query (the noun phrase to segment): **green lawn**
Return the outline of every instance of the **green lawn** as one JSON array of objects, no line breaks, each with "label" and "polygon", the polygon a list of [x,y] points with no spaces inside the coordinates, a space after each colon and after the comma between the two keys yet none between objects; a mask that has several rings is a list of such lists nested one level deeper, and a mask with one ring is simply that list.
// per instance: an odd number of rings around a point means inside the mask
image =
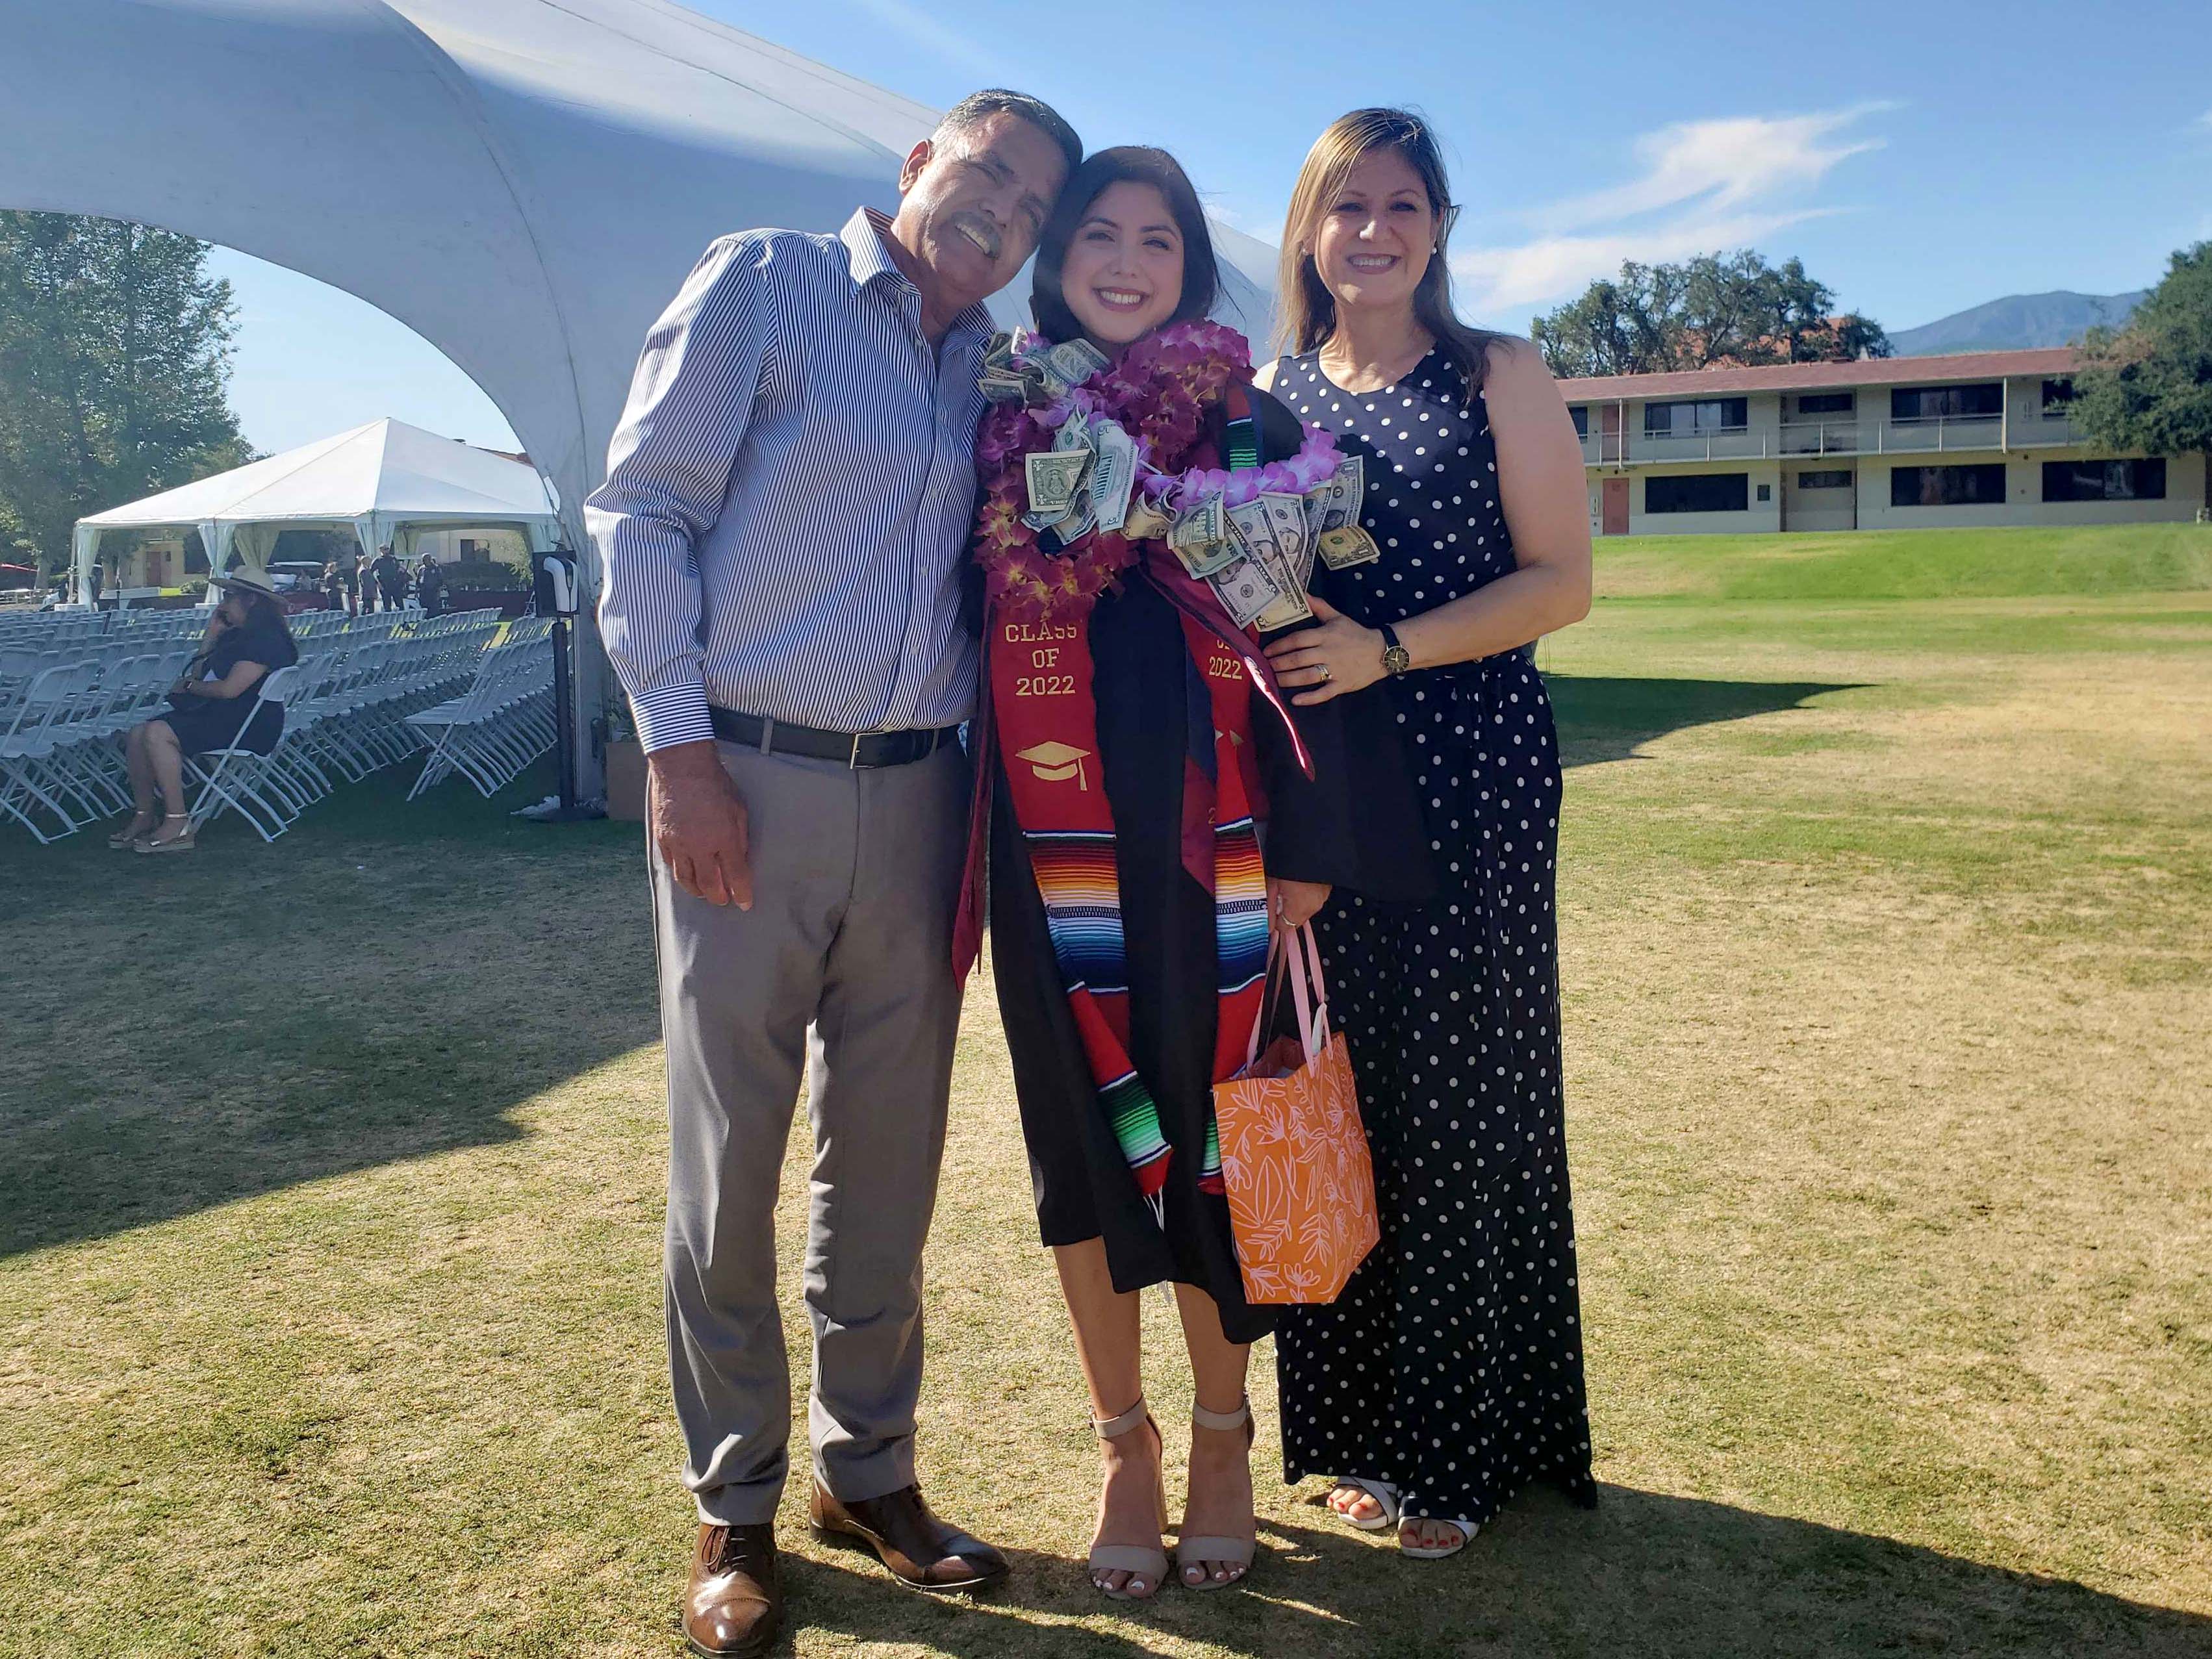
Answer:
[{"label": "green lawn", "polygon": [[2204,590],[2212,586],[2212,538],[2200,525],[2166,523],[2105,527],[2036,527],[1794,534],[1782,538],[1738,535],[1662,536],[1607,538],[1601,544],[1606,591],[1613,596],[1832,602],[1871,599],[2043,597]]},{"label": "green lawn", "polygon": [[[2212,529],[2035,532],[1601,544],[1601,602],[1590,621],[1544,645],[1571,765],[1561,870],[1570,1104],[1601,1508],[1531,1494],[1449,1564],[1408,1564],[1280,1486],[1262,1364],[1262,1559],[1248,1590],[1108,1610],[1081,1578],[1094,1468],[1070,1345],[1035,1228],[992,999],[971,995],[933,1258],[922,1465],[933,1502],[1014,1552],[1013,1583],[986,1602],[925,1602],[787,1524],[799,1654],[1324,1655],[2212,1654]],[[664,1133],[640,849],[634,828],[524,824],[459,787],[409,807],[393,778],[328,801],[272,848],[224,825],[185,860],[0,837],[0,945],[15,965],[0,1024],[0,1656],[667,1656],[690,1531],[662,1368],[658,1259]],[[1147,1302],[1162,1422],[1188,1406],[1166,1308]],[[805,1167],[787,1164],[784,1247],[797,1247]]]}]

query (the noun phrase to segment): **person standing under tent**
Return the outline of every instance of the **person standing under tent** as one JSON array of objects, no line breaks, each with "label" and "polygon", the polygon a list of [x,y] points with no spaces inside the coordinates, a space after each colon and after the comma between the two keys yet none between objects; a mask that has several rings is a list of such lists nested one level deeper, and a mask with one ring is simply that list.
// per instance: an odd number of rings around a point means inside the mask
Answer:
[{"label": "person standing under tent", "polygon": [[383,609],[388,611],[400,609],[405,601],[408,586],[407,570],[396,556],[392,544],[382,544],[373,567]]},{"label": "person standing under tent", "polygon": [[773,1520],[786,1477],[789,1379],[777,1303],[772,1213],[802,1073],[817,1145],[805,1285],[816,1351],[810,1409],[815,1529],[872,1550],[907,1586],[945,1592],[996,1583],[1008,1570],[1002,1554],[934,1515],[916,1486],[915,1437],[921,1364],[921,1261],[941,1164],[960,994],[950,969],[971,775],[957,732],[975,709],[978,649],[962,604],[990,296],[1020,271],[1082,147],[1062,118],[1033,97],[994,89],[963,99],[904,160],[895,218],[863,208],[834,236],[752,229],[715,241],[647,337],[604,484],[586,504],[605,577],[598,620],[648,757],[648,844],[672,1127],[665,1283],[672,1388],[698,1522],[683,1622],[695,1650],[719,1656],[763,1651],[782,1618]]}]

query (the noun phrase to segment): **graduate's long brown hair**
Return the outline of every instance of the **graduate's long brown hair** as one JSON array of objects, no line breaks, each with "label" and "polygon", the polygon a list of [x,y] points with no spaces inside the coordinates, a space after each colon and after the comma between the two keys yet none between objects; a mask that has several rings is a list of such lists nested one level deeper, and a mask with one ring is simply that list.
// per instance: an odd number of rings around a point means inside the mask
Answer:
[{"label": "graduate's long brown hair", "polygon": [[1330,338],[1336,326],[1337,303],[1320,276],[1313,253],[1321,222],[1358,164],[1379,149],[1399,152],[1420,178],[1437,225],[1436,245],[1412,301],[1416,319],[1460,369],[1471,396],[1482,386],[1489,347],[1509,337],[1465,324],[1452,306],[1447,246],[1454,213],[1446,173],[1433,134],[1421,117],[1398,108],[1368,108],[1352,112],[1334,121],[1316,141],[1303,166],[1288,207],[1280,246],[1279,349],[1295,355],[1314,350]]}]

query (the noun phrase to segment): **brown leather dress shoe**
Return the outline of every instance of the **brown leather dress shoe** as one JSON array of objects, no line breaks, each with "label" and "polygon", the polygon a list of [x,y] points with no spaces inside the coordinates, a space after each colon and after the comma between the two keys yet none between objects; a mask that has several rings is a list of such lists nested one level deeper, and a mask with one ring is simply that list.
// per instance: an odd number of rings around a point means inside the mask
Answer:
[{"label": "brown leather dress shoe", "polygon": [[716,1659],[764,1653],[776,1636],[781,1621],[782,1599],[773,1523],[727,1527],[703,1524],[698,1528],[684,1609],[684,1631],[693,1652]]},{"label": "brown leather dress shoe", "polygon": [[998,1551],[933,1514],[915,1485],[873,1498],[843,1503],[816,1482],[810,1511],[813,1532],[822,1541],[872,1550],[902,1583],[918,1589],[936,1592],[971,1590],[997,1583],[1007,1575],[1007,1563]]}]

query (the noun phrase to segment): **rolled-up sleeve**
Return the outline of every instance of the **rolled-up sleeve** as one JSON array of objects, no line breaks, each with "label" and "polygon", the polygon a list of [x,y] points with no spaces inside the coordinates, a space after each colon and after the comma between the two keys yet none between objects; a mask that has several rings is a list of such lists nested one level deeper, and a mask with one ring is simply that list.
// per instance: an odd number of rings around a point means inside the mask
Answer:
[{"label": "rolled-up sleeve", "polygon": [[729,237],[712,245],[647,337],[622,419],[611,444],[607,480],[586,501],[585,520],[600,562],[603,586],[597,615],[605,649],[632,706],[646,752],[712,737],[702,663],[699,545],[722,512],[778,322],[764,264],[769,247],[757,237]]}]

